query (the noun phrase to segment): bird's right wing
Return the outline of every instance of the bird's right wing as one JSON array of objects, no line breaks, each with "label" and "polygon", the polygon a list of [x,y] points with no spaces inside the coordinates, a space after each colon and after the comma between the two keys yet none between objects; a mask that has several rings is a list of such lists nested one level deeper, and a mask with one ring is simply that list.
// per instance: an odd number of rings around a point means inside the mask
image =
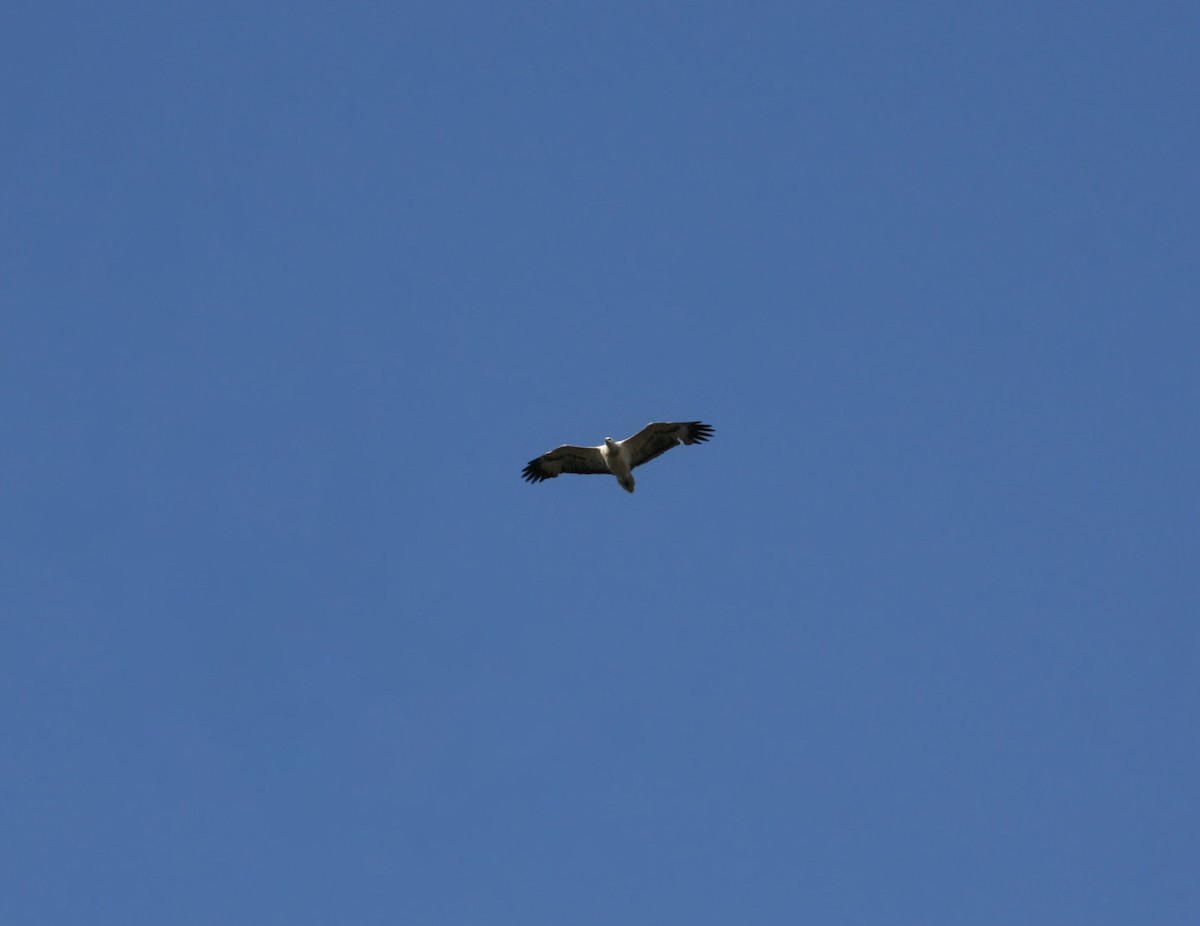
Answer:
[{"label": "bird's right wing", "polygon": [[533,483],[556,477],[564,473],[579,474],[605,474],[610,472],[607,466],[600,447],[583,447],[568,445],[563,445],[529,462],[521,474],[526,481]]}]

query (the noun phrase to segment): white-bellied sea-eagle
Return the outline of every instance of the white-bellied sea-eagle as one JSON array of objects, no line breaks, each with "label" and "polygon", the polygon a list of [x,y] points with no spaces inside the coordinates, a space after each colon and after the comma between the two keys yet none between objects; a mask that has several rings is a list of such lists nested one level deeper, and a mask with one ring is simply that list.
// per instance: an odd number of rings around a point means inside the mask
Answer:
[{"label": "white-bellied sea-eagle", "polygon": [[557,477],[563,473],[584,474],[613,474],[626,491],[633,493],[635,485],[631,470],[651,460],[678,444],[694,444],[707,441],[715,431],[711,426],[698,421],[686,422],[656,422],[649,424],[636,434],[622,441],[614,441],[608,436],[602,445],[591,447],[563,445],[529,462],[521,473],[526,481],[534,483]]}]

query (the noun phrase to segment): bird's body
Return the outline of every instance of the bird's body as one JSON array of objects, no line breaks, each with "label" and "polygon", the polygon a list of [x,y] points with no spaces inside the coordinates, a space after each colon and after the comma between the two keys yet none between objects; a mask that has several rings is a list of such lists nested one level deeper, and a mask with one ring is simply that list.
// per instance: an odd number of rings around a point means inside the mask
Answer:
[{"label": "bird's body", "polygon": [[605,437],[605,443],[600,449],[609,470],[617,479],[621,486],[632,494],[635,484],[632,473],[633,466],[628,449],[623,446],[623,442],[614,442],[611,437]]},{"label": "bird's body", "polygon": [[708,441],[714,429],[701,421],[687,422],[654,422],[631,437],[619,442],[607,437],[602,445],[591,447],[563,445],[529,462],[522,472],[523,478],[532,483],[554,478],[564,473],[589,474],[613,474],[625,490],[632,493],[635,485],[631,470],[680,444],[693,444]]}]

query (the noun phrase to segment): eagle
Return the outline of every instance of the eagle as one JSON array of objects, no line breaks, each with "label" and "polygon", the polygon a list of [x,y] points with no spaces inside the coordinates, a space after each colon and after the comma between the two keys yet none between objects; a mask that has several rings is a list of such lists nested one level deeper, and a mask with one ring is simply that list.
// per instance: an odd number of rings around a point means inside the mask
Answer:
[{"label": "eagle", "polygon": [[606,436],[602,445],[591,447],[563,445],[530,461],[522,471],[523,478],[531,484],[554,478],[564,473],[585,474],[613,474],[626,491],[633,493],[635,485],[631,470],[649,461],[680,444],[695,444],[707,441],[714,432],[713,426],[697,421],[685,422],[652,422],[634,435],[620,442]]}]

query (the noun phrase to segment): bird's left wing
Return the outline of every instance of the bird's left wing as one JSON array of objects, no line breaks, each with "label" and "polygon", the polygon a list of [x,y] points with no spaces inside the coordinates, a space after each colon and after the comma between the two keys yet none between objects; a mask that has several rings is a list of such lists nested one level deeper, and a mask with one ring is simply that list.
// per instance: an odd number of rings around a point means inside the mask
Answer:
[{"label": "bird's left wing", "polygon": [[610,472],[599,447],[583,447],[568,445],[563,445],[529,462],[523,470],[522,475],[525,480],[534,483],[557,477],[562,473],[583,474],[602,474]]},{"label": "bird's left wing", "polygon": [[631,467],[636,467],[651,460],[679,444],[693,444],[707,441],[715,431],[711,426],[698,421],[691,422],[657,422],[649,424],[636,434],[620,443],[629,451]]}]

